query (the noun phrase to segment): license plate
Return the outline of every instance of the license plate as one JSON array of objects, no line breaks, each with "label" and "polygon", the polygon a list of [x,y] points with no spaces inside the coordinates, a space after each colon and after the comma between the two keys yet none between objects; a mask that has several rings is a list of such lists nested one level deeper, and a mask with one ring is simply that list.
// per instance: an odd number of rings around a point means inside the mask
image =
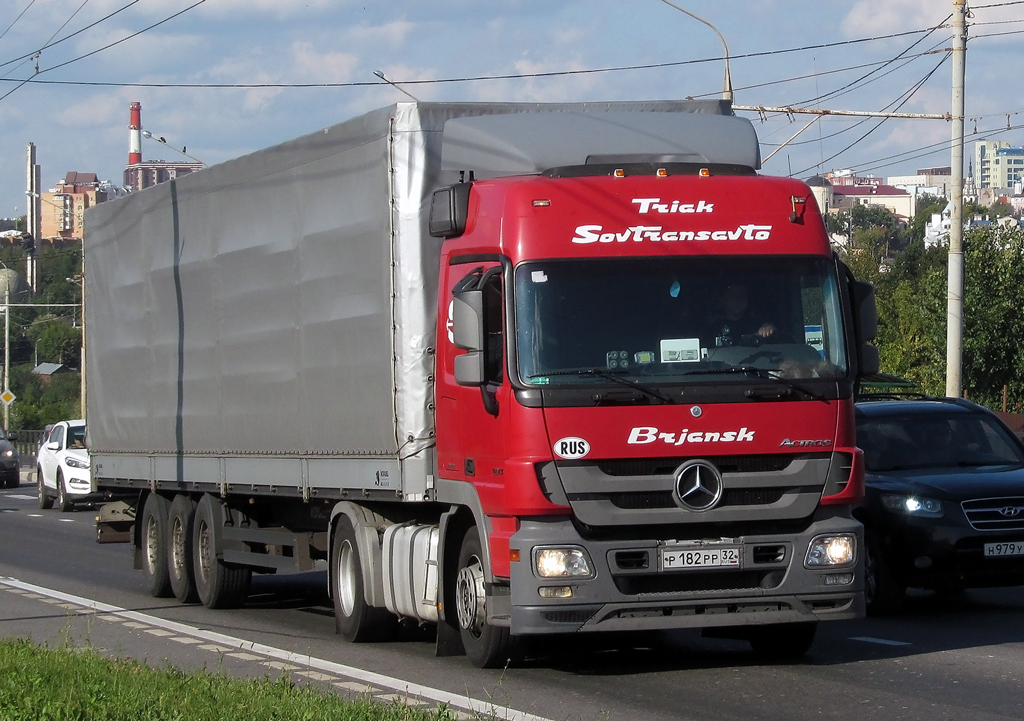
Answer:
[{"label": "license plate", "polygon": [[662,568],[666,570],[704,568],[740,567],[740,553],[738,547],[704,547],[702,548],[666,548],[661,551]]},{"label": "license plate", "polygon": [[984,557],[990,557],[1020,556],[1024,555],[1024,542],[1006,542],[1002,543],[986,543],[984,546]]}]

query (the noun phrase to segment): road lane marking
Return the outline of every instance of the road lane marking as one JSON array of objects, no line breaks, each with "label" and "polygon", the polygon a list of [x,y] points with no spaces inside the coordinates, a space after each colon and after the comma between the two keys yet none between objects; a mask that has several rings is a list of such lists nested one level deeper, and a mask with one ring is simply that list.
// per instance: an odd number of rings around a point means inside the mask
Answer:
[{"label": "road lane marking", "polygon": [[13,499],[21,500],[34,501],[38,500],[38,497],[34,495],[14,494],[10,494],[6,497]]},{"label": "road lane marking", "polygon": [[213,645],[253,652],[286,663],[292,663],[300,667],[354,679],[405,695],[418,697],[473,713],[506,721],[551,721],[544,717],[505,707],[499,707],[492,701],[475,698],[407,681],[375,672],[277,648],[141,613],[87,598],[24,582],[14,578],[0,576],[0,585],[29,591],[24,597],[56,598],[134,622],[161,628],[184,635],[202,639]]},{"label": "road lane marking", "polygon": [[908,646],[912,643],[871,637],[851,637],[850,640],[889,646]]}]

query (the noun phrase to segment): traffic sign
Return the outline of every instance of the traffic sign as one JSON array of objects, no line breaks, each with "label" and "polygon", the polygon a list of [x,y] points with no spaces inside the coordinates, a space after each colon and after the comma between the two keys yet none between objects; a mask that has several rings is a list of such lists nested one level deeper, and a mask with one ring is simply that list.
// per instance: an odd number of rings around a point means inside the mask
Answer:
[{"label": "traffic sign", "polygon": [[15,394],[14,394],[9,390],[4,390],[2,394],[0,394],[0,399],[4,404],[5,406],[9,406],[16,398]]}]

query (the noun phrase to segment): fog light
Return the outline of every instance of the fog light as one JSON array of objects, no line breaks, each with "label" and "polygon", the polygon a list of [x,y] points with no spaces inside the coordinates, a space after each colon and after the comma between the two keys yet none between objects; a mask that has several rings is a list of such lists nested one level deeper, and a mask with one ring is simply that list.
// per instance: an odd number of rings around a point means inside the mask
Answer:
[{"label": "fog light", "polygon": [[558,587],[541,587],[538,589],[540,597],[549,599],[558,598],[571,598],[573,594],[572,588],[568,586],[562,586]]},{"label": "fog light", "polygon": [[852,583],[853,579],[853,573],[845,573],[843,574],[829,574],[824,577],[824,585],[828,586],[845,585]]},{"label": "fog light", "polygon": [[535,568],[538,576],[544,578],[567,577],[589,577],[593,575],[588,558],[583,549],[576,547],[568,547],[564,548],[534,548]]},{"label": "fog light", "polygon": [[854,562],[856,557],[855,550],[855,536],[851,534],[816,536],[810,543],[805,561],[805,566],[810,567],[847,565]]}]

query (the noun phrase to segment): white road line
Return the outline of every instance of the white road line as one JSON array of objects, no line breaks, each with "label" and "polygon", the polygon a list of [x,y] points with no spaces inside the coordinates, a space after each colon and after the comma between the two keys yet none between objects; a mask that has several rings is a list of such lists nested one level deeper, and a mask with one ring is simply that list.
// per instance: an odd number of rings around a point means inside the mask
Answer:
[{"label": "white road line", "polygon": [[36,501],[39,498],[35,495],[11,494],[5,496],[8,498],[20,500]]},{"label": "white road line", "polygon": [[912,643],[871,637],[851,637],[850,640],[889,646],[908,646]]},{"label": "white road line", "polygon": [[414,683],[363,669],[288,651],[118,607],[98,601],[23,582],[10,577],[0,577],[0,584],[72,603],[137,622],[145,623],[181,634],[203,639],[214,644],[258,653],[277,660],[328,673],[355,679],[406,695],[416,696],[470,712],[507,721],[551,721],[543,717],[505,707],[498,707],[493,702]]}]

